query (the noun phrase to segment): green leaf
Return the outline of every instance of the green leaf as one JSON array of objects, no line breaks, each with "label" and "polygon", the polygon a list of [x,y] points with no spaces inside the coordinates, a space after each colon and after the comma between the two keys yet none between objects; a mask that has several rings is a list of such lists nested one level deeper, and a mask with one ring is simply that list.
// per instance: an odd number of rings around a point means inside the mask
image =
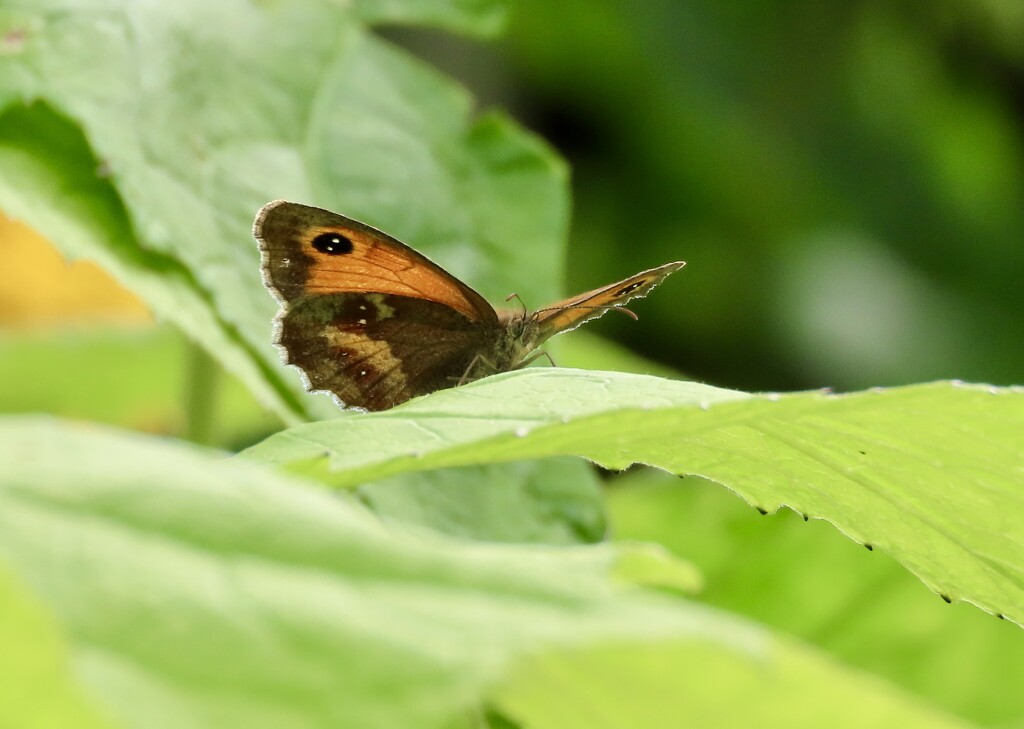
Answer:
[{"label": "green leaf", "polygon": [[813,643],[844,663],[879,676],[943,709],[986,726],[1010,726],[1024,715],[1024,696],[1014,682],[995,680],[991,677],[1024,675],[1024,632],[1010,622],[996,620],[966,604],[946,605],[889,557],[836,537],[831,525],[786,511],[765,519],[717,485],[698,478],[679,479],[647,468],[615,478],[607,496],[612,533],[625,540],[655,540],[682,559],[692,560],[705,576],[706,588],[697,596],[701,602],[746,616],[774,629]]},{"label": "green leaf", "polygon": [[533,461],[401,474],[372,483],[360,485],[356,491],[360,499],[376,513],[387,518],[428,527],[458,537],[501,542],[541,542],[553,544],[590,543],[599,541],[605,536],[606,526],[602,496],[592,468],[577,459],[550,459],[543,461]]},{"label": "green leaf", "polygon": [[[640,434],[657,434],[657,429],[632,427],[648,420],[647,410],[652,414],[676,404],[689,408],[752,398],[750,394],[693,383],[607,372],[575,371],[564,368],[537,368],[500,375],[429,395],[382,413],[361,413],[346,411],[337,421],[309,424],[282,431],[244,452],[242,456],[259,462],[284,464],[342,487],[393,474],[435,468],[519,459],[518,452],[551,451],[550,455],[567,455],[561,439],[537,438],[538,429],[552,427],[552,434],[580,425],[581,419],[631,409],[624,427],[606,426],[605,431],[621,439]],[[494,447],[499,441],[505,450],[509,442],[516,444],[517,455],[501,456]],[[620,456],[608,467],[623,468],[634,462]],[[595,431],[594,437],[582,441],[599,445],[600,431]],[[375,448],[347,447],[372,441]],[[357,440],[347,439],[356,433],[362,434]]]},{"label": "green leaf", "polygon": [[355,9],[360,18],[370,24],[393,23],[433,25],[477,36],[491,36],[498,32],[504,24],[508,4],[502,0],[418,0],[414,2],[407,0],[355,0]]},{"label": "green leaf", "polygon": [[285,198],[322,205],[383,228],[425,252],[495,300],[517,290],[530,301],[548,301],[557,294],[568,214],[566,169],[550,148],[496,113],[471,121],[472,99],[454,83],[369,33],[361,18],[437,22],[466,29],[489,29],[500,6],[492,0],[362,2],[355,8],[329,0],[288,3],[189,0],[148,6],[99,0],[11,0],[0,11],[0,34],[11,39],[0,72],[0,157],[6,173],[0,187],[0,207],[31,224],[69,254],[97,259],[160,314],[175,322],[288,421],[338,414],[330,400],[304,394],[298,373],[284,367],[271,343],[275,303],[260,281],[257,246],[250,233],[255,212],[270,199]]},{"label": "green leaf", "polygon": [[702,608],[621,587],[610,575],[619,553],[608,546],[566,548],[482,545],[387,529],[366,510],[311,485],[217,453],[162,440],[38,418],[10,417],[0,420],[0,559],[48,606],[67,638],[67,648],[79,684],[125,725],[155,729],[186,726],[305,727],[434,727],[477,703],[516,658],[558,645],[697,637],[734,649],[755,650],[764,640],[759,631]]},{"label": "green leaf", "polygon": [[0,564],[0,645],[3,649],[0,653],[0,729],[38,729],[64,727],[79,729],[102,729],[111,726],[88,701],[72,678],[62,638],[50,615],[13,575]]},{"label": "green leaf", "polygon": [[[679,474],[701,475],[728,487],[768,513],[786,505],[800,513],[829,521],[851,538],[892,555],[934,591],[1024,624],[1024,511],[1024,391],[1020,389],[943,383],[839,395],[822,392],[752,396],[702,385],[641,376],[561,370],[535,370],[504,375],[417,400],[389,412],[301,426],[273,436],[245,453],[255,461],[284,464],[341,486],[412,470],[567,455],[582,456],[614,470],[642,462]],[[378,445],[372,452],[350,444],[370,441]]]},{"label": "green leaf", "polygon": [[618,578],[634,584],[668,589],[690,593],[698,592],[704,588],[703,576],[693,564],[678,558],[660,544],[648,542],[621,542],[617,542],[622,551],[616,566],[615,574]]},{"label": "green leaf", "polygon": [[262,403],[274,409],[285,422],[299,422],[302,406],[281,377],[237,337],[236,331],[217,316],[206,293],[199,289],[191,273],[173,257],[141,248],[130,226],[124,206],[109,181],[101,178],[102,163],[91,155],[78,128],[43,104],[27,108],[15,107],[0,114],[0,162],[7,174],[0,176],[0,204],[8,214],[23,219],[48,236],[69,259],[91,258],[146,300],[147,306],[176,324],[205,347],[217,353],[224,366],[239,377]]},{"label": "green leaf", "polygon": [[499,691],[495,700],[498,710],[528,729],[634,729],[676,729],[680,727],[713,727],[720,729],[753,727],[858,729],[865,726],[933,729],[971,726],[887,685],[873,677],[846,669],[819,653],[790,641],[774,641],[769,659],[757,664],[698,643],[602,647],[546,656],[523,665]]}]

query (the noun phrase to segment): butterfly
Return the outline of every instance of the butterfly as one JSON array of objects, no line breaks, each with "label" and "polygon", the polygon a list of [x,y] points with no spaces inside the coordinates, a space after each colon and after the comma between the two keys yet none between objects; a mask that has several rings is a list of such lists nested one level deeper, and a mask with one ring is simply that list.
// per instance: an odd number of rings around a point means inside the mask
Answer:
[{"label": "butterfly", "polygon": [[539,346],[552,336],[575,327],[648,292],[685,263],[672,262],[538,310],[494,309],[480,294],[413,249],[377,229],[328,210],[280,200],[265,205],[256,216],[253,234],[259,243],[264,283],[282,305],[277,318],[275,342],[284,352],[285,361],[304,372],[308,390],[333,392],[343,406],[375,411],[389,409],[413,397],[524,366],[535,360]]}]

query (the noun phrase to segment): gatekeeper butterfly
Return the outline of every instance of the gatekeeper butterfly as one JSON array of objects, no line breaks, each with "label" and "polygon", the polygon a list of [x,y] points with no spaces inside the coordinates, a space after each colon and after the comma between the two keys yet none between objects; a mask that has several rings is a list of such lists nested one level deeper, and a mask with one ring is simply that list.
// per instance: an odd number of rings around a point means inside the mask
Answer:
[{"label": "gatekeeper butterfly", "polygon": [[327,210],[285,201],[274,201],[261,208],[254,223],[254,237],[259,241],[264,282],[280,302],[275,343],[285,350],[286,362],[299,368],[306,376],[308,389],[331,392],[346,406],[374,410],[385,410],[416,396],[530,364],[543,341],[646,294],[685,263],[672,262],[538,310],[494,309],[481,295],[419,253],[377,229]]}]

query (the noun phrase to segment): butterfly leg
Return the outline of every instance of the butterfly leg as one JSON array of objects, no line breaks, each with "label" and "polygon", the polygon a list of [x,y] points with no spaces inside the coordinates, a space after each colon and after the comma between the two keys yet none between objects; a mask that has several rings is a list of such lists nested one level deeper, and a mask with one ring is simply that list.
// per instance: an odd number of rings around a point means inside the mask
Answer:
[{"label": "butterfly leg", "polygon": [[541,357],[545,357],[548,359],[551,366],[556,367],[558,366],[548,352],[542,350],[527,358],[517,365],[514,369],[520,369],[528,366]]},{"label": "butterfly leg", "polygon": [[460,378],[449,378],[457,380],[456,386],[461,386],[470,381],[471,376],[478,364],[484,364],[492,370],[497,371],[495,364],[482,355],[478,353],[473,358]]}]

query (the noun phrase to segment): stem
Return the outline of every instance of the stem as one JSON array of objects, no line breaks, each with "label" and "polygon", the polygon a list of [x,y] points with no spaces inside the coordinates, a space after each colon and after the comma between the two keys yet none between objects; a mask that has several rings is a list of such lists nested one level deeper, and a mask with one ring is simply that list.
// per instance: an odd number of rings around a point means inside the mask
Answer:
[{"label": "stem", "polygon": [[185,427],[185,438],[200,444],[210,444],[212,435],[220,375],[220,369],[204,349],[190,341],[186,357],[186,377],[184,393],[184,403],[186,420]]}]

